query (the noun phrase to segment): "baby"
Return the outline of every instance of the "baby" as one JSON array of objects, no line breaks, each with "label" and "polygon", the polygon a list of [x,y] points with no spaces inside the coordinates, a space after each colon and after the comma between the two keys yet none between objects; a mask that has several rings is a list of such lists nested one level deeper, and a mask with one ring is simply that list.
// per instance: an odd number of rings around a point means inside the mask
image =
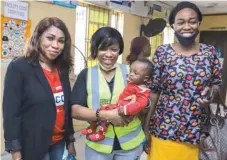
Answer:
[{"label": "baby", "polygon": [[[143,58],[145,59],[139,59],[132,63],[130,67],[130,72],[128,78],[128,83],[121,94],[120,95],[117,104],[110,104],[104,105],[100,107],[100,110],[109,110],[116,109],[116,107],[119,111],[119,114],[125,116],[131,115],[135,115],[146,107],[148,103],[150,94],[150,90],[146,87],[146,85],[149,80],[152,73],[153,64],[147,59]],[[82,130],[81,133],[85,135],[89,135],[89,139],[93,141],[100,141],[104,139],[105,138],[105,134],[108,128],[109,124],[108,122],[104,121],[93,121],[88,128]],[[132,103],[129,102],[132,100],[123,100],[127,97],[132,95],[136,95],[136,102]],[[96,132],[96,126],[99,126],[99,128]]]}]

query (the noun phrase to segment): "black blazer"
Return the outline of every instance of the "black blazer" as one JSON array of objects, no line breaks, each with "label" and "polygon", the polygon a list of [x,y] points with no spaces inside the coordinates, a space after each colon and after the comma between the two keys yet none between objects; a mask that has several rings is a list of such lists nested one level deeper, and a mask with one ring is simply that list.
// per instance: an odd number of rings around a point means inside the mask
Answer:
[{"label": "black blazer", "polygon": [[[41,160],[47,151],[51,143],[52,136],[55,123],[56,115],[56,108],[52,91],[39,63],[35,61],[29,61],[24,58],[20,58],[13,61],[9,64],[5,78],[5,82],[3,100],[3,118],[4,134],[6,151],[15,151],[22,150],[22,155],[24,160]],[[61,69],[60,73],[60,78],[63,88],[64,95],[65,123],[65,134],[64,136],[67,143],[69,139],[69,135],[73,134],[74,132],[72,124],[71,111],[70,97],[71,91],[68,71],[62,71]]]}]

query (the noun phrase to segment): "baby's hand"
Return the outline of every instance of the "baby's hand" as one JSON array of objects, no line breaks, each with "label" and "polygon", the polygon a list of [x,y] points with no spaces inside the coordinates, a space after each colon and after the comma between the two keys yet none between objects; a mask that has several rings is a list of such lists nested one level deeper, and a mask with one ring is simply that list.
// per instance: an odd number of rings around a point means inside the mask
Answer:
[{"label": "baby's hand", "polygon": [[131,95],[123,99],[126,101],[126,100],[130,100],[130,103],[129,101],[128,105],[136,102],[136,95]]}]

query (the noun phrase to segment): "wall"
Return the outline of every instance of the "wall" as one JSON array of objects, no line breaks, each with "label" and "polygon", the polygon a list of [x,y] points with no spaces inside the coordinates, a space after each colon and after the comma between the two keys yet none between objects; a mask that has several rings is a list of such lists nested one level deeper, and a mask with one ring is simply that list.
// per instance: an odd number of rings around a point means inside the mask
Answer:
[{"label": "wall", "polygon": [[[66,24],[68,28],[72,38],[72,42],[74,43],[75,27],[75,22],[76,18],[75,9],[68,8],[51,4],[40,2],[26,2],[29,3],[29,19],[30,19],[32,24],[31,29],[31,33],[33,32],[36,25],[42,18],[47,17],[54,16],[59,18],[63,20]],[[2,92],[4,76],[6,71],[6,67],[1,65],[1,94]],[[5,153],[4,152],[4,141],[2,137],[1,139],[1,154]],[[3,12],[4,3],[2,0],[1,3],[1,15]],[[72,55],[74,55],[74,51],[72,48]],[[0,115],[2,115],[2,108],[0,111]],[[0,100],[0,104],[2,104],[2,100]],[[1,125],[2,123],[2,117],[1,119]],[[4,133],[1,133],[1,137],[3,134]],[[2,94],[1,97],[2,99]],[[2,128],[1,131],[3,130]]]},{"label": "wall", "polygon": [[142,23],[143,25],[143,18],[142,18],[138,16],[126,13],[124,13],[124,20],[123,33],[124,47],[124,51],[122,56],[123,63],[127,63],[126,60],[127,55],[129,54],[131,41],[132,39],[138,36],[140,36],[140,27]]},{"label": "wall", "polygon": [[[222,30],[224,29],[216,29],[218,28],[222,27],[226,27],[224,30],[227,30],[227,20],[227,15],[215,15],[211,16],[207,15],[208,16],[203,16],[203,18],[202,22],[200,26],[200,30],[203,31],[211,30],[218,31]],[[199,34],[196,39],[196,41],[199,41]],[[217,28],[215,29],[212,28]]]},{"label": "wall", "polygon": [[[5,71],[5,70],[2,66],[2,62],[1,64],[1,84],[0,88],[1,86],[0,93],[0,106],[2,103],[2,96],[3,88],[2,90],[3,86],[3,82]],[[1,137],[1,147],[0,145],[1,149],[0,147],[1,153],[1,155],[4,151],[4,147],[3,149],[4,142],[3,137],[3,124],[2,126],[3,122],[2,124],[2,118],[0,118],[1,130],[0,129]],[[4,2],[0,1],[0,5],[1,9],[0,7],[1,13],[2,15],[3,11],[3,3]],[[2,114],[2,109],[0,109],[0,117],[3,117],[1,116]]]},{"label": "wall", "polygon": [[[227,30],[227,15],[215,15],[213,16],[204,16],[203,19],[202,24],[201,22],[200,30],[214,30],[210,28],[219,27],[226,27],[225,30]],[[221,30],[219,29],[214,29],[217,30]]]}]

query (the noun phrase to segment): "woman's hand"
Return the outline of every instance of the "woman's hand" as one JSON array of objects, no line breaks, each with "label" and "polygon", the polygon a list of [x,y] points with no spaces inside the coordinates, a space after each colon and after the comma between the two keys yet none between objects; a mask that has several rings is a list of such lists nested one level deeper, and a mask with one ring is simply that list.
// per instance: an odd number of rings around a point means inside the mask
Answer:
[{"label": "woman's hand", "polygon": [[144,126],[144,131],[146,138],[146,142],[144,146],[144,150],[148,155],[150,153],[151,143],[151,134],[149,132],[149,124],[146,122]]},{"label": "woman's hand", "polygon": [[12,154],[12,160],[22,160],[22,156],[20,151],[18,151],[10,153]]},{"label": "woman's hand", "polygon": [[67,159],[69,159],[71,155],[72,155],[76,156],[76,152],[74,144],[74,142],[70,142],[68,146],[68,155]]},{"label": "woman's hand", "polygon": [[151,146],[151,136],[149,135],[148,137],[146,134],[146,141],[144,147],[144,151],[146,154],[150,154]]},{"label": "woman's hand", "polygon": [[129,122],[123,118],[123,117],[119,115],[119,113],[118,109],[113,109],[115,110],[104,111],[100,111],[100,116],[102,117],[106,117],[106,120],[112,123],[113,125],[118,126],[127,126]]},{"label": "woman's hand", "polygon": [[205,105],[211,103],[214,99],[215,95],[213,89],[215,88],[213,88],[206,86],[208,87],[205,87],[201,94],[201,98],[198,98],[198,103],[201,105]]},{"label": "woman's hand", "polygon": [[126,126],[132,121],[136,118],[137,118],[137,115],[126,115],[128,116],[124,115],[121,115],[121,116],[127,125]]}]

